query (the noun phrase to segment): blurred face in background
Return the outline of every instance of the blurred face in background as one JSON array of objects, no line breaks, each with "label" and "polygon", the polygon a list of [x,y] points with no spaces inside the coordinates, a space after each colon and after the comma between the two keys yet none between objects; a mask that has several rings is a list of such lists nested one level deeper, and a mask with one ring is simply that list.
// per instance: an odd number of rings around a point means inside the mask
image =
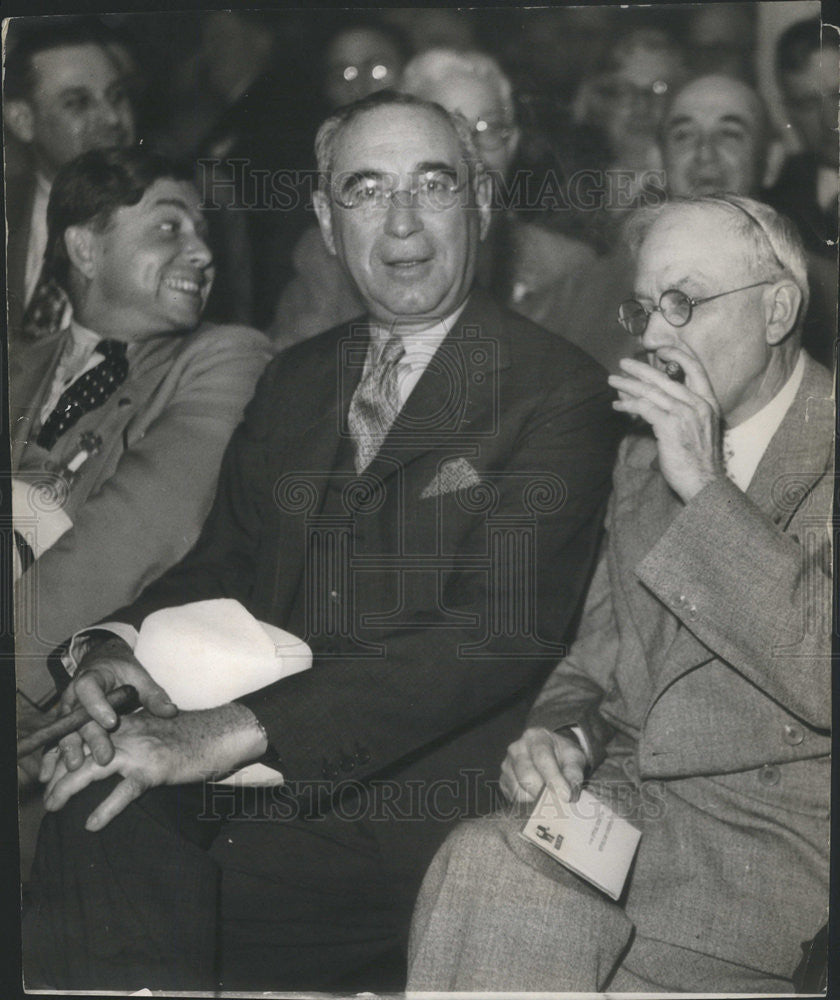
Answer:
[{"label": "blurred face in background", "polygon": [[11,114],[7,119],[16,137],[32,147],[37,168],[50,180],[64,163],[91,149],[131,145],[135,139],[134,118],[129,98],[119,69],[105,49],[94,43],[47,50],[33,55],[32,62],[34,84],[29,99],[9,102]]},{"label": "blurred face in background", "polygon": [[505,175],[509,169],[518,144],[519,132],[515,125],[512,108],[506,107],[499,89],[490,78],[454,70],[436,80],[426,79],[411,92],[416,96],[438,103],[450,112],[458,112],[466,118],[472,130],[475,143],[481,159],[488,171],[495,172]]},{"label": "blurred face in background", "polygon": [[767,127],[760,99],[751,88],[735,79],[722,76],[708,76],[687,84],[677,95],[662,125],[662,151],[668,190],[673,197],[691,197],[726,192],[754,197],[760,187],[765,169]]},{"label": "blurred face in background", "polygon": [[395,87],[402,71],[403,63],[402,55],[397,46],[387,35],[372,28],[354,28],[338,33],[328,47],[325,60],[325,75],[324,94],[331,108],[336,108],[369,95],[382,89]]},{"label": "blurred face in background", "polygon": [[671,94],[684,78],[684,65],[681,51],[669,44],[666,38],[657,34],[651,37],[630,38],[618,44],[612,54],[615,69],[598,77],[586,88],[588,109],[580,117],[604,130],[614,155],[620,164],[623,152],[654,143],[660,122]]},{"label": "blurred face in background", "polygon": [[838,78],[837,49],[829,46],[822,52],[814,50],[800,71],[780,73],[779,84],[784,99],[785,109],[805,148],[819,157],[824,164],[837,168],[838,164],[838,139],[837,126],[838,104]]}]

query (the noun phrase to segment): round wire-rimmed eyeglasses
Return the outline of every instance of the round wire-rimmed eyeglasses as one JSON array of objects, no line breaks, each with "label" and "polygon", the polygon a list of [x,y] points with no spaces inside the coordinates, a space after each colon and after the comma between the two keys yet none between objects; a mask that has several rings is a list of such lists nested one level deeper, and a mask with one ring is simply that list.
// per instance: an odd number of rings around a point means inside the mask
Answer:
[{"label": "round wire-rimmed eyeglasses", "polygon": [[701,298],[694,298],[679,289],[668,289],[661,294],[658,305],[648,309],[635,299],[628,299],[621,303],[618,310],[618,320],[627,332],[633,336],[639,337],[643,335],[647,327],[650,316],[655,312],[661,312],[665,320],[672,326],[678,328],[688,324],[696,307],[713,300],[742,291],[774,283],[769,279]]}]

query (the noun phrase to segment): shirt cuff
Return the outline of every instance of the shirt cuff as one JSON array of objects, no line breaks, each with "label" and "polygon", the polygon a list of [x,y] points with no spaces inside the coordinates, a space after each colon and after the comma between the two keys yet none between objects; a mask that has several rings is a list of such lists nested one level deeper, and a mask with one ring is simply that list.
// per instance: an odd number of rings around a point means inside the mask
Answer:
[{"label": "shirt cuff", "polygon": [[108,632],[122,639],[133,651],[138,640],[138,631],[133,626],[119,622],[103,622],[103,623],[80,630],[73,635],[66,650],[61,657],[62,664],[70,677],[74,676],[82,659],[89,649],[92,637],[97,633]]},{"label": "shirt cuff", "polygon": [[594,756],[588,739],[583,728],[579,725],[574,724],[564,726],[554,732],[562,735],[563,731],[571,732],[579,744],[586,758],[587,766],[591,769],[594,764]]}]

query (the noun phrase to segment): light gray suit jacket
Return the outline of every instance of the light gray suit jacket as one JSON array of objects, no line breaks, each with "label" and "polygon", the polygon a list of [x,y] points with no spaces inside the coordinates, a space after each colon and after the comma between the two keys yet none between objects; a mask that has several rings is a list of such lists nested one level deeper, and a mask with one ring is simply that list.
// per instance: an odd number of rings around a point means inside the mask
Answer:
[{"label": "light gray suit jacket", "polygon": [[161,336],[129,346],[129,377],[103,405],[85,415],[47,451],[36,444],[39,412],[49,390],[68,333],[64,332],[29,343],[18,342],[10,360],[12,473],[26,482],[53,481],[62,493],[63,485],[46,471],[50,464],[62,468],[80,451],[79,436],[88,430],[100,435],[101,451],[84,462],[64,498],[63,508],[74,524],[23,576],[16,587],[16,655],[18,687],[37,702],[54,691],[45,656],[69,635],[135,598],[144,586],[183,556],[195,540],[213,499],[222,454],[271,352],[265,337],[248,327],[203,325],[191,333]]},{"label": "light gray suit jacket", "polygon": [[746,495],[727,479],[711,484],[684,506],[658,471],[657,449],[653,437],[633,435],[622,444],[607,521],[607,541],[592,584],[577,641],[550,677],[529,717],[529,726],[582,725],[602,766],[593,777],[613,773],[618,756],[629,747],[620,771],[642,785],[633,807],[643,832],[625,908],[641,934],[789,978],[801,957],[799,944],[813,937],[827,916],[831,701],[831,508],[834,484],[832,382],[826,370],[808,358],[801,388],[759,465]]}]

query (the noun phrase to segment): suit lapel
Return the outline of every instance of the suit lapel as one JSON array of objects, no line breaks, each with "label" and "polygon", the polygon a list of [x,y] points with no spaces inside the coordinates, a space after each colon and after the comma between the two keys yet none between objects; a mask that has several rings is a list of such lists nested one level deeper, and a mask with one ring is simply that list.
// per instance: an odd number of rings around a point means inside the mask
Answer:
[{"label": "suit lapel", "polygon": [[68,333],[64,330],[47,336],[40,340],[29,343],[18,341],[12,345],[9,366],[10,396],[10,418],[12,422],[12,467],[16,468],[32,434],[32,430],[45,397],[49,391]]},{"label": "suit lapel", "polygon": [[834,404],[831,380],[827,372],[806,354],[805,369],[800,387],[787,414],[761,460],[746,493],[763,512],[784,530],[789,523],[806,493],[827,468],[831,454],[832,439],[813,432],[814,427],[831,426],[830,417]]}]

